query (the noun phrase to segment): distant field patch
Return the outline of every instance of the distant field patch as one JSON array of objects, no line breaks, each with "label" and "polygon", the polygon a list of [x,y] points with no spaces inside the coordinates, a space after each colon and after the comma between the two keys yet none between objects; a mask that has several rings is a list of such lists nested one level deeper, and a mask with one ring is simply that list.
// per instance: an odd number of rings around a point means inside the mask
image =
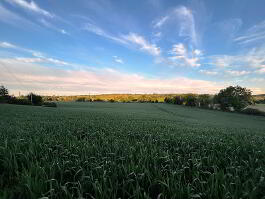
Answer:
[{"label": "distant field patch", "polygon": [[258,104],[254,105],[248,106],[250,108],[257,109],[261,111],[265,112],[265,104]]}]

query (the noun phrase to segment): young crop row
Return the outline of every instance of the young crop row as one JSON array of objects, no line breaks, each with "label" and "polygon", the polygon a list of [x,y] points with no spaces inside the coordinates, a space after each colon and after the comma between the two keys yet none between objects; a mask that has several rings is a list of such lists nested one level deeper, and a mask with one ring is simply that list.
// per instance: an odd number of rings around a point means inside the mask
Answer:
[{"label": "young crop row", "polygon": [[[265,196],[265,181],[264,177],[265,167],[265,140],[264,129],[261,124],[265,121],[255,121],[246,116],[234,114],[234,125],[238,119],[243,123],[247,121],[251,123],[250,127],[237,125],[229,127],[225,117],[227,113],[216,112],[215,116],[211,115],[214,111],[188,109],[184,107],[173,110],[171,105],[133,104],[93,104],[89,105],[63,105],[56,109],[46,109],[42,107],[32,107],[1,105],[0,136],[0,198],[123,198],[244,198],[255,198],[259,199]],[[214,117],[221,119],[215,125],[204,119]],[[190,111],[194,112],[193,116],[186,115]]]}]

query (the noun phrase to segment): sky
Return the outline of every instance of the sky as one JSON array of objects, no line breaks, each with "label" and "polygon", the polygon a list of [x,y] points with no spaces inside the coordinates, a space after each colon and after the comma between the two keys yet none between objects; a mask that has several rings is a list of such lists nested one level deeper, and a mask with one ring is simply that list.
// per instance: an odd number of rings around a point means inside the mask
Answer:
[{"label": "sky", "polygon": [[231,85],[239,85],[251,89],[254,94],[265,93],[265,0],[224,0],[220,1],[206,0],[80,0],[71,1],[51,0],[0,0],[0,84],[8,88],[11,94],[25,94],[32,92],[43,95],[68,95],[112,93],[216,93],[221,89]]}]

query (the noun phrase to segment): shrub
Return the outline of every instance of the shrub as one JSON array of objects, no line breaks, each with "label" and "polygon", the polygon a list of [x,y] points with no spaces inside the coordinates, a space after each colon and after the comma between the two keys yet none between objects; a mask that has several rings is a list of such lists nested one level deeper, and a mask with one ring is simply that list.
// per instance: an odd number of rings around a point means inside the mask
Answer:
[{"label": "shrub", "polygon": [[116,101],[114,99],[110,99],[109,102],[114,103]]},{"label": "shrub", "polygon": [[168,97],[165,97],[164,102],[167,103],[172,103],[172,99]]},{"label": "shrub", "polygon": [[185,96],[184,101],[186,106],[196,106],[197,102],[197,98],[196,95],[192,94],[189,94]]},{"label": "shrub", "polygon": [[104,102],[104,100],[98,98],[98,99],[93,100],[93,102]]},{"label": "shrub", "polygon": [[32,105],[31,101],[30,101],[27,99],[12,97],[11,96],[8,100],[8,103],[12,104],[25,105]]},{"label": "shrub", "polygon": [[42,106],[47,107],[57,107],[57,104],[54,102],[44,102],[42,105]]},{"label": "shrub", "polygon": [[176,97],[173,97],[171,101],[172,101],[173,104],[181,105],[185,102],[184,101],[183,97],[179,96],[174,96]]},{"label": "shrub", "polygon": [[209,105],[210,103],[211,105],[212,100],[211,96],[208,94],[201,94],[203,95],[199,95],[197,101],[199,107],[208,107]]},{"label": "shrub", "polygon": [[27,95],[28,100],[32,102],[33,105],[42,105],[42,103],[43,101],[41,96],[39,95],[33,94],[35,93],[31,93]]},{"label": "shrub", "polygon": [[240,112],[242,113],[250,115],[265,116],[265,113],[257,109],[251,108],[247,108],[245,109],[244,109]]},{"label": "shrub", "polygon": [[86,98],[84,97],[80,97],[75,101],[78,102],[85,102],[86,100]]}]

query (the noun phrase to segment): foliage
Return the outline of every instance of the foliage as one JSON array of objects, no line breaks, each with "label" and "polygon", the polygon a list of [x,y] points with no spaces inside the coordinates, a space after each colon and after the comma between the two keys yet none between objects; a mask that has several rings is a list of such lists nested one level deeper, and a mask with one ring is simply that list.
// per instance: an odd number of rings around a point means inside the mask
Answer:
[{"label": "foliage", "polygon": [[0,86],[0,96],[4,97],[2,96],[8,96],[9,92],[8,93],[8,88],[7,90],[4,86]]},{"label": "foliage", "polygon": [[39,95],[37,95],[33,93],[29,93],[27,96],[28,100],[31,101],[33,105],[42,105],[43,100],[41,96]]},{"label": "foliage", "polygon": [[86,98],[84,97],[80,97],[75,101],[78,102],[85,102],[86,100]]},{"label": "foliage", "polygon": [[243,110],[242,109],[253,103],[253,99],[251,93],[253,93],[249,90],[245,88],[238,86],[232,87],[234,86],[230,86],[225,89],[222,89],[216,97],[217,102],[220,103],[222,111],[223,110],[228,110],[230,106],[231,107],[235,107],[233,108],[237,111]]},{"label": "foliage", "polygon": [[241,198],[261,199],[264,195],[265,151],[265,118],[257,118],[239,114],[231,114],[224,112],[214,112],[202,109],[192,109],[182,106],[173,107],[167,104],[135,103],[62,103],[55,109],[45,109],[41,107],[23,106],[14,106],[0,103],[0,199],[67,198],[159,198],[202,198],[206,199]]},{"label": "foliage", "polygon": [[197,96],[193,94],[187,94],[184,99],[185,105],[188,106],[196,106],[197,104]]},{"label": "foliage", "polygon": [[184,102],[184,98],[181,96],[176,96],[172,98],[172,102],[173,104],[182,105]]},{"label": "foliage", "polygon": [[213,102],[212,99],[212,97],[208,94],[201,94],[203,95],[199,95],[197,99],[197,103],[201,104],[200,105],[200,107],[209,107],[207,106]]},{"label": "foliage", "polygon": [[20,98],[12,97],[10,96],[8,99],[8,103],[10,104],[25,105],[32,105],[31,101],[29,101],[29,100],[24,98]]}]

